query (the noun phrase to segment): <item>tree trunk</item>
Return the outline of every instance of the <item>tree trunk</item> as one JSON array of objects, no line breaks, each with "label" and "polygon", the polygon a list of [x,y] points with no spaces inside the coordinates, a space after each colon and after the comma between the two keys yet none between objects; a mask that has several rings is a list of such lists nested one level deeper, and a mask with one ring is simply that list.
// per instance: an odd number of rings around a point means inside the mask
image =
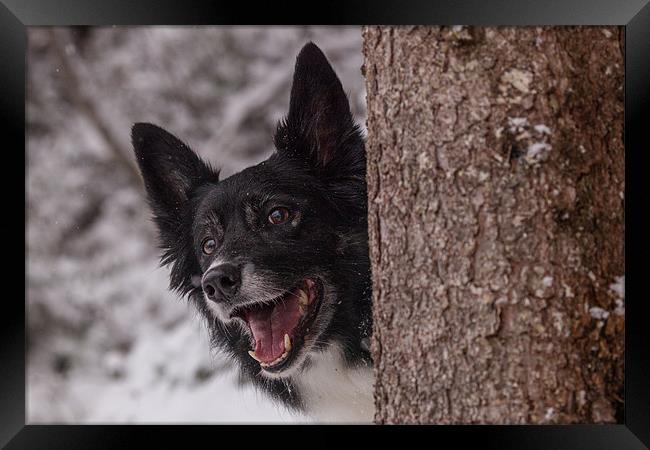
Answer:
[{"label": "tree trunk", "polygon": [[623,297],[624,263],[623,28],[614,27],[366,27],[363,31],[368,110],[368,169],[369,225],[374,297],[375,420],[379,423],[593,423],[622,421],[623,399],[624,313]]}]

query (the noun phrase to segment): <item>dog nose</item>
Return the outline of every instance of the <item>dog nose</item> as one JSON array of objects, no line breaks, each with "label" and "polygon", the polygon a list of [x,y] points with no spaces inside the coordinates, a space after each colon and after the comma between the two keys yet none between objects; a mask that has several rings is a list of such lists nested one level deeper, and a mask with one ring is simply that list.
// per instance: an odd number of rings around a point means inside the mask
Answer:
[{"label": "dog nose", "polygon": [[241,274],[239,268],[231,264],[222,264],[207,272],[203,277],[202,282],[202,287],[207,297],[211,300],[216,302],[228,299],[239,289],[241,282]]}]

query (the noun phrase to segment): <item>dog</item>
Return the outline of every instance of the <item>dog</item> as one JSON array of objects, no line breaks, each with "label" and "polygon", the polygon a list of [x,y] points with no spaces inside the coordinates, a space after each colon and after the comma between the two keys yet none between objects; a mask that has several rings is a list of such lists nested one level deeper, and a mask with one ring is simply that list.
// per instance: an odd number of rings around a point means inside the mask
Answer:
[{"label": "dog", "polygon": [[224,179],[177,137],[150,123],[136,123],[132,129],[132,142],[159,235],[162,265],[170,265],[170,289],[188,297],[206,320],[213,344],[237,362],[241,376],[250,380],[273,399],[319,420],[333,422],[371,422],[374,413],[372,363],[368,342],[372,328],[371,303],[371,277],[368,250],[365,140],[351,113],[348,100],[337,75],[320,49],[309,41],[297,56],[291,89],[288,115],[279,122],[273,140],[276,150],[267,160]]}]

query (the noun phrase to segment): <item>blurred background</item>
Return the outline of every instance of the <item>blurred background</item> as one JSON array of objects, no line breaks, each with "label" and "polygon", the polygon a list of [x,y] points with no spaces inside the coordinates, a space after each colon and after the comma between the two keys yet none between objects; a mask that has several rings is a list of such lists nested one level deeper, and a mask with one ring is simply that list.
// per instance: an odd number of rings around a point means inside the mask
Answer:
[{"label": "blurred background", "polygon": [[70,28],[32,27],[28,28],[27,123],[27,313],[28,320],[27,419],[29,423],[289,422],[306,420],[267,400],[250,385],[242,384],[226,358],[209,348],[207,330],[186,301],[167,291],[168,269],[159,267],[155,233],[130,144],[130,127],[136,121],[154,122],[178,136],[226,176],[267,158],[272,151],[272,135],[278,120],[287,112],[291,77],[297,51],[311,39],[326,53],[349,95],[352,110],[360,124],[365,127],[365,94],[362,73],[361,33],[359,27],[144,27]]}]

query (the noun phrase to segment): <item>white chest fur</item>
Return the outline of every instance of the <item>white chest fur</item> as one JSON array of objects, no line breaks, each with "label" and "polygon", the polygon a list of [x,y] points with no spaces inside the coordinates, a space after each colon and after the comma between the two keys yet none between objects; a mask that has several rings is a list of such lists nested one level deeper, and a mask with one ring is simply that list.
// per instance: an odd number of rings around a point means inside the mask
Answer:
[{"label": "white chest fur", "polygon": [[349,368],[344,366],[341,349],[333,345],[327,351],[311,356],[312,364],[295,378],[295,382],[304,399],[308,414],[317,422],[334,423],[372,423],[374,415],[374,409],[373,386],[374,382],[372,368],[367,367],[357,368]]}]

